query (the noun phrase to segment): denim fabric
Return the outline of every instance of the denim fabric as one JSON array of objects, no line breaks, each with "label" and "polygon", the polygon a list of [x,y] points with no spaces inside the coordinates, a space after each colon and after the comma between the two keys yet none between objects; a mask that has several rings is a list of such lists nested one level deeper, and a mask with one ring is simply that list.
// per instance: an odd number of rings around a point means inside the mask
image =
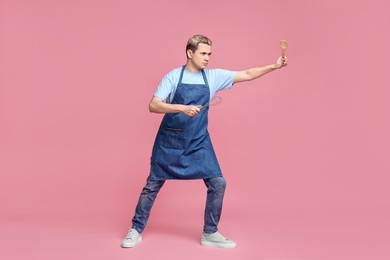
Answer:
[{"label": "denim fabric", "polygon": [[[182,113],[166,113],[162,121],[154,143],[151,159],[151,169],[150,174],[152,180],[183,179],[203,179],[223,176],[216,157],[207,128],[208,126],[208,116],[209,106],[199,112],[196,116],[190,117]],[[210,97],[210,91],[204,70],[201,70],[205,84],[192,84],[182,83],[183,67],[177,88],[171,104],[196,105],[202,105],[208,102]]]},{"label": "denim fabric", "polygon": [[147,179],[147,184],[143,189],[141,193],[136,207],[135,214],[132,221],[132,228],[136,229],[140,234],[143,231],[149,218],[151,209],[158,193],[165,182],[164,180],[151,180],[150,175]]},{"label": "denim fabric", "polygon": [[204,179],[204,182],[207,188],[208,188],[204,218],[204,226],[203,231],[206,233],[213,233],[218,231],[218,224],[221,216],[222,210],[223,200],[226,186],[226,182],[224,177],[216,177],[214,178]]},{"label": "denim fabric", "polygon": [[[221,215],[224,195],[225,191],[226,183],[224,177],[215,177],[213,178],[204,179],[204,182],[207,188],[207,197],[204,218],[204,224],[203,231],[206,233],[215,233],[218,229],[218,225]],[[142,233],[146,225],[150,215],[151,209],[158,193],[165,182],[164,180],[151,180],[150,175],[147,180],[147,184],[143,189],[139,198],[139,199],[132,222],[132,228],[136,229],[140,233]]]}]

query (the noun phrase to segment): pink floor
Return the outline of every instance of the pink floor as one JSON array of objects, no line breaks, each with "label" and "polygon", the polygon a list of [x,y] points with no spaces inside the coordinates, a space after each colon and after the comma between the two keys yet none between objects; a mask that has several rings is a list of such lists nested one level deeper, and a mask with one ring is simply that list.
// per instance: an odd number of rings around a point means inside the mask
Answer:
[{"label": "pink floor", "polygon": [[202,208],[197,203],[192,211],[182,211],[181,202],[174,202],[167,210],[171,212],[160,214],[163,209],[156,205],[148,227],[143,236],[143,241],[134,249],[121,249],[120,243],[127,230],[129,221],[122,216],[99,217],[99,216],[89,218],[73,216],[58,216],[33,218],[27,216],[1,222],[0,245],[1,243],[0,259],[37,259],[41,260],[52,259],[103,259],[241,259],[313,259],[330,260],[365,259],[369,260],[390,259],[390,252],[389,248],[390,236],[389,212],[369,209],[329,209],[307,208],[277,209],[266,208],[252,215],[248,205],[230,205],[226,208],[220,228],[223,232],[238,243],[237,249],[223,249],[203,247],[199,244],[200,232],[202,221]]}]

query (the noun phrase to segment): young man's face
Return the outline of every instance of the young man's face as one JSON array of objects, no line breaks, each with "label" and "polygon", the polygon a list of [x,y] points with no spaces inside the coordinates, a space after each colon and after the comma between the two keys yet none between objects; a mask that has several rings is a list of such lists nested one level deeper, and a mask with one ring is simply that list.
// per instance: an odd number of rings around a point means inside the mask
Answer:
[{"label": "young man's face", "polygon": [[211,46],[206,44],[201,43],[197,45],[199,46],[195,52],[189,51],[189,57],[191,61],[194,66],[195,67],[200,70],[206,68],[208,64],[211,53]]}]

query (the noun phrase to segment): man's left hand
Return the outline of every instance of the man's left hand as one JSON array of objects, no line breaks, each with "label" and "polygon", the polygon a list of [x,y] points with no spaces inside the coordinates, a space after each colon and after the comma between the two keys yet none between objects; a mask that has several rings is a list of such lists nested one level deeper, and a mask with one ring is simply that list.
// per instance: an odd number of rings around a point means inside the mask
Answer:
[{"label": "man's left hand", "polygon": [[275,65],[276,68],[280,68],[286,66],[287,66],[288,62],[288,60],[286,56],[282,57],[279,57]]}]

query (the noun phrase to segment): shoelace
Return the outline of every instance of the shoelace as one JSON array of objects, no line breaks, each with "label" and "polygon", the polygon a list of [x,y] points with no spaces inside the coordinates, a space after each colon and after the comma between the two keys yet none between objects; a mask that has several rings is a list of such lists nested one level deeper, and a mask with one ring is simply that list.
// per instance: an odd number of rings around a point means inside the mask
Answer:
[{"label": "shoelace", "polygon": [[225,237],[225,236],[218,232],[216,234],[215,233],[213,237],[214,239],[223,240],[227,240],[225,241],[229,240],[229,239]]},{"label": "shoelace", "polygon": [[131,229],[128,233],[126,237],[126,239],[133,239],[133,236],[136,234],[134,229]]}]

